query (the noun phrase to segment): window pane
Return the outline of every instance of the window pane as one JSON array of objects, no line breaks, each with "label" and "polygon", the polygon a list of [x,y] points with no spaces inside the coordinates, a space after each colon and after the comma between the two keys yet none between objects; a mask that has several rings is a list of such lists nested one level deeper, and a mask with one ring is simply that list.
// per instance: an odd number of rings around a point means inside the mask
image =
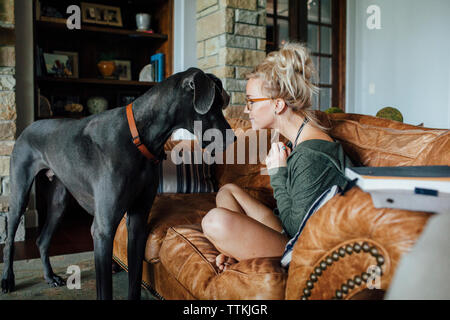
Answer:
[{"label": "window pane", "polygon": [[289,0],[278,0],[277,5],[277,11],[278,15],[288,17],[289,15]]},{"label": "window pane", "polygon": [[308,15],[307,19],[310,21],[314,21],[317,22],[319,17],[319,5],[318,1],[320,0],[308,0],[307,4],[308,10]]},{"label": "window pane", "polygon": [[267,17],[266,20],[267,25],[266,28],[266,38],[267,42],[273,42],[274,40],[274,31],[273,22],[274,24],[273,18]]},{"label": "window pane", "polygon": [[327,58],[321,57],[320,60],[320,83],[323,84],[331,84],[332,82],[332,60],[331,58]]},{"label": "window pane", "polygon": [[324,23],[332,23],[332,12],[331,8],[332,4],[331,5],[331,0],[321,0],[321,22]]},{"label": "window pane", "polygon": [[331,88],[320,88],[320,110],[323,111],[331,107],[331,99],[332,97]]},{"label": "window pane", "polygon": [[313,76],[312,81],[313,83],[317,84],[319,81],[318,77],[319,69],[319,57],[315,56],[313,56],[311,57],[314,65],[315,71],[316,69],[317,74]]},{"label": "window pane", "polygon": [[321,39],[321,48],[320,52],[326,54],[332,54],[332,30],[330,27],[326,27],[322,26],[321,29],[321,35],[320,33]]},{"label": "window pane", "polygon": [[280,19],[277,20],[278,28],[278,41],[279,41],[278,45],[279,47],[285,43],[289,40],[289,27],[288,20]]},{"label": "window pane", "polygon": [[319,107],[319,98],[318,94],[314,94],[312,100],[312,109],[315,110],[320,110]]},{"label": "window pane", "polygon": [[273,5],[274,1],[275,0],[267,0],[266,11],[267,14],[273,14],[274,12],[274,3]]},{"label": "window pane", "polygon": [[307,40],[308,46],[312,52],[318,52],[318,26],[312,24],[308,24],[308,42]]}]

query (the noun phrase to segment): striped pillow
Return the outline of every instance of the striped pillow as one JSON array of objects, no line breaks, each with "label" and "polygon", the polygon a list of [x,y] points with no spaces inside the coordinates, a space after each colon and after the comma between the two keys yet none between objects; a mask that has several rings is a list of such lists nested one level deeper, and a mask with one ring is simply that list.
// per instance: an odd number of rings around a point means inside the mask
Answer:
[{"label": "striped pillow", "polygon": [[182,154],[183,159],[187,159],[190,157],[189,163],[185,163],[177,164],[171,160],[171,151],[166,150],[167,159],[159,163],[159,183],[157,193],[204,193],[217,192],[218,188],[215,179],[214,164],[208,164],[202,161],[201,163],[197,164],[194,160],[194,152],[189,151],[179,151],[184,152],[188,154]]}]

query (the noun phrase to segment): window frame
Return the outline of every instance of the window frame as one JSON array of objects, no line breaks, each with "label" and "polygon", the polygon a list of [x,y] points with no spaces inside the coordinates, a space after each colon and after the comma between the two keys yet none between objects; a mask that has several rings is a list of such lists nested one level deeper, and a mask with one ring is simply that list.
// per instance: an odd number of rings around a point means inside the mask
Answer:
[{"label": "window frame", "polygon": [[[319,87],[331,88],[332,92],[332,97],[331,106],[341,108],[345,113],[346,67],[346,0],[332,0],[332,23],[330,24],[319,22],[308,22],[307,17],[308,12],[307,7],[307,0],[289,0],[289,36],[291,40],[296,40],[303,43],[307,43],[308,23],[320,26],[332,26],[332,54],[313,54],[313,56],[324,57],[332,57],[332,78],[331,85],[319,84]],[[277,21],[280,17],[278,15],[277,8],[278,0],[273,0],[273,14],[267,14],[267,17],[273,19],[273,42],[267,41],[266,50],[267,53],[275,49],[278,42],[278,34]],[[319,34],[319,44],[320,42],[320,32]]]}]

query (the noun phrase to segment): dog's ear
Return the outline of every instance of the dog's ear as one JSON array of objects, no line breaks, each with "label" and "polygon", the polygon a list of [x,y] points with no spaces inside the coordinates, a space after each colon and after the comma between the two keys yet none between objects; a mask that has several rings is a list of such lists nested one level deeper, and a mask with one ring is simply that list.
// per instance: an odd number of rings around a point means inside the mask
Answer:
[{"label": "dog's ear", "polygon": [[200,71],[194,75],[192,85],[193,83],[194,94],[194,98],[193,102],[194,104],[194,108],[196,112],[202,115],[207,113],[210,109],[214,101],[215,97],[215,84],[204,72]]}]

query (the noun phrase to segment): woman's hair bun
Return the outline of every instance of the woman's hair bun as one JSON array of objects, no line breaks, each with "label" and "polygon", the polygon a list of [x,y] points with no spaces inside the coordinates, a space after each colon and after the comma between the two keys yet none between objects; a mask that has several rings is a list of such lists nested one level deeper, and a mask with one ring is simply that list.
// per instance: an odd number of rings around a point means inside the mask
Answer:
[{"label": "woman's hair bun", "polygon": [[312,124],[324,131],[330,131],[329,127],[322,126],[319,122],[319,120],[311,108],[314,95],[318,94],[319,88],[313,83],[317,81],[317,73],[309,51],[306,45],[296,42],[287,42],[277,51],[270,52],[263,61],[254,68],[254,70],[246,75],[246,79],[258,78],[263,80],[263,84],[262,91],[266,96],[274,99],[281,98],[286,102],[287,106],[300,113],[310,120]]},{"label": "woman's hair bun", "polygon": [[271,98],[283,98],[289,106],[297,110],[301,109],[308,108],[312,105],[312,96],[317,93],[318,89],[313,83],[316,73],[316,71],[308,49],[305,45],[295,42],[288,42],[279,49],[280,50],[269,53],[263,61],[252,72],[247,75],[247,79],[254,78],[259,78],[265,81],[265,85],[263,89]]}]

